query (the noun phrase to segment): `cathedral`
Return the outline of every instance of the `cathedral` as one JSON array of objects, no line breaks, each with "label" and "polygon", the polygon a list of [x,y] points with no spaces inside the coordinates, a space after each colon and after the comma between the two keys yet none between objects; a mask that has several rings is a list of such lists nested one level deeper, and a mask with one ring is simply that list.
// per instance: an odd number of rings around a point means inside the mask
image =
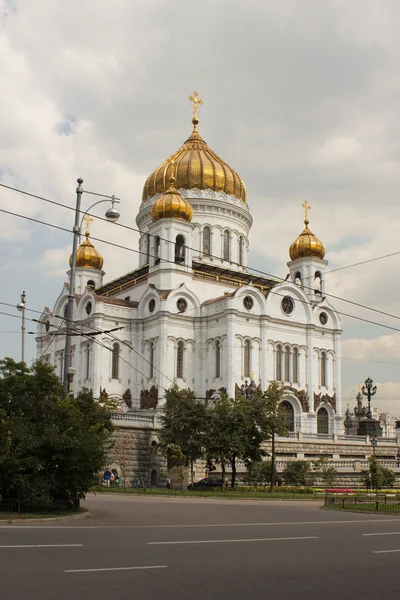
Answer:
[{"label": "cathedral", "polygon": [[[308,203],[302,203],[305,213],[304,228],[295,241],[288,240],[289,254],[288,270],[280,280],[248,271],[248,258],[252,218],[245,185],[239,174],[214,152],[199,133],[198,96],[193,93],[193,130],[183,145],[151,173],[145,182],[136,220],[140,235],[138,268],[111,281],[106,281],[102,257],[91,241],[89,227],[76,255],[76,284],[74,292],[73,331],[70,361],[71,393],[78,393],[83,387],[92,389],[95,397],[107,396],[114,400],[120,415],[156,415],[163,404],[165,391],[175,383],[180,388],[190,389],[200,399],[217,399],[222,391],[232,397],[243,392],[249,381],[265,390],[272,379],[283,383],[285,390],[284,402],[289,418],[291,431],[306,434],[342,434],[344,429],[341,399],[341,331],[339,315],[325,295],[324,272],[327,266],[324,245],[309,228]],[[39,357],[53,365],[61,378],[63,373],[65,335],[54,335],[64,331],[69,286],[66,282],[52,310],[45,307],[38,326],[37,351]]]}]

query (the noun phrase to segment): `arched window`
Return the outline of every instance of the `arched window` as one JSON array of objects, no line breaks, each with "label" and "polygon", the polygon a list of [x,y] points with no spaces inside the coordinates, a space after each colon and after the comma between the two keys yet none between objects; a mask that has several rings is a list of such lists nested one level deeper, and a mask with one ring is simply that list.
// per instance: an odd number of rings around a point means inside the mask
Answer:
[{"label": "arched window", "polygon": [[149,378],[152,379],[154,375],[154,344],[152,341],[150,344],[150,353],[149,368],[150,366],[149,373]]},{"label": "arched window", "polygon": [[160,263],[160,237],[158,236],[156,236],[155,241],[155,263],[156,265]]},{"label": "arched window", "polygon": [[156,456],[158,453],[158,446],[156,441],[153,441],[151,444],[151,446],[150,451],[152,456]]},{"label": "arched window", "polygon": [[327,384],[327,355],[325,351],[321,352],[320,361],[320,385],[322,386],[326,386]]},{"label": "arched window", "polygon": [[290,433],[295,431],[295,425],[294,410],[293,406],[290,402],[286,401],[282,401],[280,405],[281,408],[284,409],[285,413],[285,418],[286,426]]},{"label": "arched window", "polygon": [[328,434],[329,432],[329,418],[328,411],[323,407],[322,407],[318,410],[317,415],[317,433]]},{"label": "arched window", "polygon": [[282,377],[283,349],[281,345],[276,346],[276,380],[278,381],[282,381]]},{"label": "arched window", "polygon": [[211,253],[211,231],[210,227],[206,226],[203,230],[203,254],[206,255],[210,255]]},{"label": "arched window", "polygon": [[221,341],[217,340],[215,346],[215,376],[216,378],[221,377],[221,347],[220,342]]},{"label": "arched window", "polygon": [[250,377],[251,365],[250,366],[251,345],[250,340],[245,340],[244,345],[244,377]]},{"label": "arched window", "polygon": [[177,345],[177,352],[176,373],[176,377],[179,378],[183,378],[183,372],[184,350],[184,344],[181,340]]},{"label": "arched window", "polygon": [[295,383],[299,383],[298,369],[299,357],[299,353],[298,348],[294,348],[293,350],[292,359],[292,382]]},{"label": "arched window", "polygon": [[86,361],[85,370],[86,372],[85,379],[88,380],[90,379],[90,350],[91,352],[90,346],[88,343],[86,346]]},{"label": "arched window", "polygon": [[295,275],[294,279],[294,283],[297,285],[302,286],[302,282],[301,273],[299,272],[298,271]]},{"label": "arched window", "polygon": [[148,233],[146,233],[146,261],[148,265],[150,261],[150,241],[151,243],[150,234]]},{"label": "arched window", "polygon": [[96,286],[95,287],[95,283],[94,280],[91,279],[87,281],[87,287],[93,290],[94,290]]},{"label": "arched window", "polygon": [[316,271],[314,277],[314,292],[317,294],[321,295],[322,293],[322,275],[320,271]]},{"label": "arched window", "polygon": [[114,379],[118,379],[119,377],[119,363],[120,349],[119,344],[115,343],[112,348],[112,373],[111,377]]},{"label": "arched window", "polygon": [[243,247],[244,245],[243,236],[240,236],[239,239],[239,265],[243,266]]},{"label": "arched window", "polygon": [[177,263],[181,263],[185,261],[185,249],[184,245],[185,241],[184,237],[182,235],[178,235],[176,238],[175,247],[175,262]]},{"label": "arched window", "polygon": [[284,354],[284,381],[289,382],[290,380],[290,348],[286,346]]},{"label": "arched window", "polygon": [[223,259],[226,260],[230,260],[230,234],[228,230],[224,230],[223,241]]}]

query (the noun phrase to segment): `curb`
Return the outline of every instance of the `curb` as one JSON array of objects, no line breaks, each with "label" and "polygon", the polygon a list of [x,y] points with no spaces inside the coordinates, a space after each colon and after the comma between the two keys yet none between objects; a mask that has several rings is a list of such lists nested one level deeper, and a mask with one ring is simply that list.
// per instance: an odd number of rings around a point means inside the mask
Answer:
[{"label": "curb", "polygon": [[31,522],[36,522],[40,523],[42,522],[57,521],[76,520],[78,519],[92,517],[92,512],[88,509],[87,511],[79,514],[60,516],[56,517],[42,518],[31,518],[23,519],[25,518],[13,519],[6,519],[0,520],[0,523],[7,523],[11,525],[13,524]]}]

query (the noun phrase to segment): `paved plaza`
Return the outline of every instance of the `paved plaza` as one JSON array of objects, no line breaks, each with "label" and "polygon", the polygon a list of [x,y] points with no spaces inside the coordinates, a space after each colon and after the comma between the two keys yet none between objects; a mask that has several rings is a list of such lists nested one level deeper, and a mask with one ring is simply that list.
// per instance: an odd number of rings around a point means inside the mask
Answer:
[{"label": "paved plaza", "polygon": [[246,600],[268,598],[282,600],[320,598],[327,600],[374,600],[381,596],[388,600],[398,600],[400,589],[398,576],[400,561],[400,518],[388,515],[328,512],[320,509],[320,503],[311,501],[248,501],[100,495],[89,496],[85,504],[92,516],[74,520],[16,523],[0,522],[1,600],[126,600],[172,600],[189,599]]}]

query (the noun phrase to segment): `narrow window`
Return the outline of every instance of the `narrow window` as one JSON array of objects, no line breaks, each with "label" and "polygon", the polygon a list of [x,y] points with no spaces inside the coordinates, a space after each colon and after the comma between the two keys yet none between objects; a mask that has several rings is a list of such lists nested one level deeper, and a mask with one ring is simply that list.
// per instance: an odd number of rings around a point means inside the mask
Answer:
[{"label": "narrow window", "polygon": [[242,266],[243,264],[243,236],[240,236],[239,239],[239,265]]},{"label": "narrow window", "polygon": [[158,236],[156,236],[155,241],[155,263],[156,265],[160,263],[160,237]]},{"label": "narrow window", "polygon": [[292,368],[292,379],[293,383],[299,383],[298,378],[298,369],[299,353],[298,348],[294,348],[293,351],[292,359],[293,363]]},{"label": "narrow window", "polygon": [[326,386],[327,384],[327,357],[326,352],[321,352],[320,363],[320,385],[322,386]]},{"label": "narrow window", "polygon": [[152,379],[153,379],[154,375],[154,344],[152,341],[150,344],[150,356],[149,367],[150,365],[149,374],[149,378]]},{"label": "narrow window", "polygon": [[182,235],[178,235],[176,238],[175,249],[175,262],[177,263],[181,263],[185,261],[185,249],[184,245],[185,241],[184,237]]},{"label": "narrow window", "polygon": [[150,261],[150,235],[148,232],[146,235],[146,261],[148,265]]},{"label": "narrow window", "polygon": [[86,375],[85,379],[88,380],[89,380],[90,376],[90,348],[89,344],[87,344],[86,349]]},{"label": "narrow window", "polygon": [[328,434],[329,432],[329,416],[327,410],[323,407],[318,410],[317,417],[317,433]]},{"label": "narrow window", "polygon": [[112,351],[112,375],[111,375],[113,379],[118,379],[119,377],[119,362],[120,350],[119,346],[116,342],[113,346]]},{"label": "narrow window", "polygon": [[230,260],[230,234],[228,230],[225,230],[223,240],[223,259],[226,260]]},{"label": "narrow window", "polygon": [[216,351],[215,360],[215,374],[216,378],[220,377],[221,375],[221,348],[220,341],[217,340],[215,346]]},{"label": "narrow window", "polygon": [[177,358],[176,377],[179,378],[183,378],[183,370],[184,350],[184,346],[183,342],[179,341],[177,347]]},{"label": "narrow window", "polygon": [[211,231],[210,227],[206,226],[203,230],[203,254],[206,255],[210,255],[211,251]]},{"label": "narrow window", "polygon": [[282,361],[283,349],[281,345],[276,346],[276,380],[278,381],[282,381]]},{"label": "narrow window", "polygon": [[287,401],[283,401],[280,405],[280,407],[284,409],[285,413],[285,420],[286,426],[290,433],[295,431],[295,426],[294,411],[293,407],[291,403]]},{"label": "narrow window", "polygon": [[251,369],[250,360],[251,347],[250,342],[249,340],[245,340],[244,347],[244,377],[250,377],[250,373]]},{"label": "narrow window", "polygon": [[287,382],[291,381],[290,380],[290,348],[286,346],[284,354],[284,380]]}]

